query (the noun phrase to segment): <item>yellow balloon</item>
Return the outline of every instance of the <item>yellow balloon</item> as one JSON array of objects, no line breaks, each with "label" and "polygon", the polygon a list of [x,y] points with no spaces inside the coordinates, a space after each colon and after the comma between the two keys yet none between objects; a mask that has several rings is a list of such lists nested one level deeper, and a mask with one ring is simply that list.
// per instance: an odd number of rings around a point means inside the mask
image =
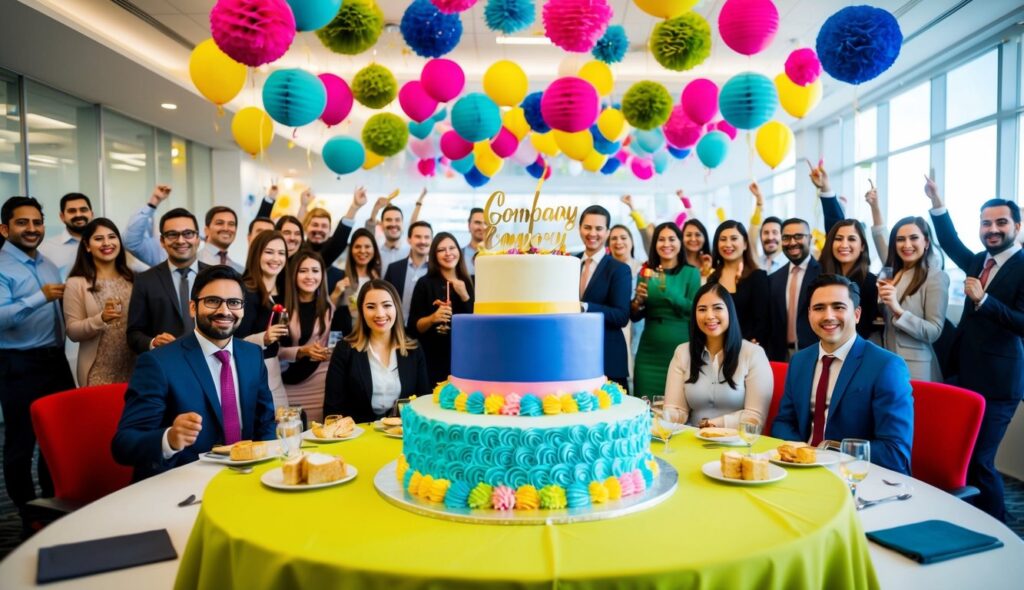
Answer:
[{"label": "yellow balloon", "polygon": [[232,100],[243,89],[247,75],[247,69],[245,65],[236,62],[218,48],[211,38],[196,46],[191,55],[189,62],[190,79],[203,96],[216,105],[220,106]]},{"label": "yellow balloon", "polygon": [[602,111],[597,120],[598,129],[606,139],[613,142],[618,140],[622,135],[625,130],[625,119],[623,114],[620,110],[612,108],[607,108]]},{"label": "yellow balloon", "polygon": [[362,168],[365,170],[369,170],[381,164],[385,159],[384,157],[373,152],[364,146],[365,158]]},{"label": "yellow balloon", "polygon": [[819,103],[822,97],[822,84],[820,78],[807,86],[800,86],[791,81],[785,73],[780,73],[774,80],[778,92],[780,104],[787,113],[796,118],[803,118]]},{"label": "yellow balloon", "polygon": [[504,127],[508,129],[521,141],[529,133],[531,129],[525,117],[524,110],[520,107],[516,107],[504,113],[502,122]]},{"label": "yellow balloon", "polygon": [[594,150],[582,161],[583,168],[588,171],[593,172],[597,172],[601,170],[608,157]]},{"label": "yellow balloon", "polygon": [[234,138],[238,145],[246,152],[255,157],[269,147],[273,138],[273,122],[267,113],[257,107],[246,107],[237,112],[233,118],[231,127]]},{"label": "yellow balloon", "polygon": [[557,130],[553,130],[554,138],[557,145],[569,158],[582,162],[594,150],[593,141],[593,137],[588,129],[578,132],[570,133]]},{"label": "yellow balloon", "polygon": [[282,216],[293,214],[291,198],[289,195],[281,195],[276,198],[270,217],[276,219]]},{"label": "yellow balloon", "polygon": [[600,61],[594,60],[583,65],[580,69],[577,75],[594,86],[598,93],[602,97],[610,95],[613,90],[614,80],[612,73],[608,65]]},{"label": "yellow balloon", "polygon": [[488,68],[483,77],[483,86],[485,94],[501,106],[516,106],[525,98],[528,87],[528,82],[526,74],[518,64],[508,60],[501,60],[493,64]]},{"label": "yellow balloon", "polygon": [[530,140],[534,148],[545,155],[553,157],[558,155],[560,151],[555,139],[553,132],[550,131],[546,133],[531,133]]},{"label": "yellow balloon", "polygon": [[755,147],[762,160],[772,169],[776,168],[785,158],[792,148],[794,141],[794,134],[786,125],[778,121],[771,121],[761,126],[756,132]]},{"label": "yellow balloon", "polygon": [[653,16],[664,19],[674,18],[691,9],[699,0],[634,0],[634,3],[643,11]]},{"label": "yellow balloon", "polygon": [[482,141],[475,144],[473,150],[475,167],[485,176],[490,178],[497,174],[503,167],[503,160],[494,153],[490,145],[489,141]]},{"label": "yellow balloon", "polygon": [[727,220],[725,209],[722,207],[718,207],[716,210],[716,215],[719,223],[723,223]]}]

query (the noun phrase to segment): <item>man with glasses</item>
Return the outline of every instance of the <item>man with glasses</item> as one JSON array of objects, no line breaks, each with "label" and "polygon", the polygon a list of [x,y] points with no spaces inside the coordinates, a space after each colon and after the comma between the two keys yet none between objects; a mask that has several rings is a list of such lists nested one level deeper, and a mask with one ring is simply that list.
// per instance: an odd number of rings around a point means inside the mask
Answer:
[{"label": "man with glasses", "polygon": [[186,209],[176,208],[165,213],[160,220],[160,238],[167,260],[136,276],[130,302],[127,329],[128,345],[139,354],[172,342],[177,338],[192,332],[194,324],[189,312],[189,296],[197,273],[207,266],[197,261],[197,251],[199,244],[198,224],[195,216]]},{"label": "man with glasses", "polygon": [[798,218],[791,218],[782,223],[781,247],[788,263],[769,276],[772,333],[766,351],[772,361],[787,362],[796,351],[816,343],[818,339],[811,327],[807,317],[809,301],[809,287],[820,273],[820,265],[810,254],[811,231],[808,222]]},{"label": "man with glasses", "polygon": [[241,440],[267,440],[273,438],[275,425],[273,403],[261,350],[258,346],[232,337],[245,312],[241,276],[230,267],[218,265],[205,268],[195,277],[187,309],[196,326],[189,334],[139,357],[125,396],[125,406],[111,447],[116,461],[135,468],[134,477],[138,480],[196,460],[215,445],[232,444]]}]

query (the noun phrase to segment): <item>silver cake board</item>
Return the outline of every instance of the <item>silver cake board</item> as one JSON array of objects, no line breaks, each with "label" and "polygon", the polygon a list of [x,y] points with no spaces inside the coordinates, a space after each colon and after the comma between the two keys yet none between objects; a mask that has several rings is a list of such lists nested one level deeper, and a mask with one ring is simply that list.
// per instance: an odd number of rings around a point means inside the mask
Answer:
[{"label": "silver cake board", "polygon": [[381,468],[374,477],[374,484],[377,491],[386,501],[410,512],[449,521],[486,524],[527,525],[562,524],[593,521],[615,518],[642,511],[653,507],[668,499],[678,487],[678,473],[671,465],[656,456],[659,468],[659,473],[652,486],[643,493],[586,507],[561,509],[511,510],[502,511],[491,509],[450,508],[441,503],[433,503],[411,495],[405,491],[396,477],[397,460],[390,462]]}]

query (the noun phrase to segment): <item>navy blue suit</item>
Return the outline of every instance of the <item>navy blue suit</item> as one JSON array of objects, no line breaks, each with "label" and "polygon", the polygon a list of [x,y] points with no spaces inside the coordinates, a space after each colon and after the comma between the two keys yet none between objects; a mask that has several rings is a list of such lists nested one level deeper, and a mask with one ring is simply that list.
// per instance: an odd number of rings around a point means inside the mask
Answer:
[{"label": "navy blue suit", "polygon": [[628,352],[622,328],[626,326],[629,320],[632,277],[628,266],[606,254],[594,270],[581,300],[587,304],[587,313],[604,313],[605,328],[604,339],[604,369],[607,377],[624,383],[629,376],[628,363]]},{"label": "navy blue suit", "polygon": [[[770,294],[771,336],[765,348],[770,360],[784,362],[788,361],[787,324],[787,303],[788,299],[787,282],[793,266],[790,262],[768,276]],[[810,301],[810,285],[819,275],[821,271],[820,265],[813,257],[809,257],[808,265],[804,273],[798,294],[798,305],[796,323],[798,349],[803,349],[819,341],[810,326],[808,318],[808,312]]]},{"label": "navy blue suit", "polygon": [[[199,455],[224,442],[224,434],[220,400],[210,370],[194,333],[139,356],[125,395],[125,407],[112,444],[113,456],[119,463],[135,466],[135,479],[139,480],[196,460]],[[267,383],[267,372],[260,347],[236,338],[233,342],[233,357],[238,379],[238,401],[241,411],[241,439],[266,440],[274,438],[275,424],[273,400]],[[162,435],[178,414],[194,412],[202,416],[202,429],[196,441],[167,460],[162,459]]]},{"label": "navy blue suit", "polygon": [[[870,440],[872,462],[892,470],[909,475],[913,435],[914,409],[909,373],[902,358],[856,335],[856,339],[842,365],[830,400],[824,434],[824,439],[840,441],[844,438],[857,438]],[[792,357],[786,377],[783,397],[780,402],[778,413],[772,425],[772,436],[785,440],[809,441],[812,431],[811,401],[816,385],[812,383],[819,353],[819,346],[812,346],[798,352]]]}]

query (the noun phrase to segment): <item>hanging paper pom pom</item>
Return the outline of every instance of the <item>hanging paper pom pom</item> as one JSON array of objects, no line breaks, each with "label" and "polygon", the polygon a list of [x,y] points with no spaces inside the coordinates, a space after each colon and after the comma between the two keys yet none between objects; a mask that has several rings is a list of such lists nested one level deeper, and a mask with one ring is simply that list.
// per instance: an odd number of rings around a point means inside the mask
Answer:
[{"label": "hanging paper pom pom", "polygon": [[509,35],[529,27],[535,20],[535,7],[532,0],[489,0],[484,13],[486,24],[492,30]]},{"label": "hanging paper pom pom", "polygon": [[439,102],[448,102],[460,94],[465,86],[465,76],[461,67],[455,61],[444,59],[432,59],[425,64],[421,73],[420,81],[425,91],[435,100]]},{"label": "hanging paper pom pom", "polygon": [[550,0],[544,5],[542,14],[546,36],[558,47],[571,52],[589,52],[604,33],[612,16],[613,12],[606,0]]},{"label": "hanging paper pom pom", "polygon": [[287,52],[295,36],[296,23],[291,9],[285,0],[218,0],[209,14],[212,36],[217,46],[226,54],[237,62],[254,67],[275,61]]},{"label": "hanging paper pom pom", "polygon": [[455,14],[467,10],[476,4],[477,0],[430,0],[435,7],[443,13],[448,14]]},{"label": "hanging paper pom pom", "polygon": [[373,109],[379,109],[390,103],[395,99],[397,91],[397,82],[393,74],[384,66],[377,64],[370,64],[359,71],[354,77],[352,83],[352,89],[354,97],[359,103]]},{"label": "hanging paper pom pom", "polygon": [[728,152],[729,139],[722,131],[712,131],[704,136],[697,144],[696,149],[699,160],[707,167],[713,169],[720,165],[725,158]]},{"label": "hanging paper pom pom", "polygon": [[521,105],[523,109],[526,120],[532,130],[538,133],[546,133],[551,130],[550,126],[545,122],[541,109],[541,105],[543,96],[543,92],[535,92],[526,96]]},{"label": "hanging paper pom pom", "polygon": [[690,120],[683,109],[682,105],[677,105],[672,112],[662,129],[666,140],[670,145],[679,148],[689,148],[696,144],[700,137],[701,133],[701,127]]},{"label": "hanging paper pom pom", "polygon": [[438,105],[437,101],[427,94],[419,81],[411,80],[402,86],[398,96],[400,105],[402,109],[413,121],[422,122],[428,119],[432,116]]},{"label": "hanging paper pom pom", "polygon": [[325,47],[336,53],[347,55],[354,55],[370,49],[377,41],[383,29],[384,23],[383,13],[373,0],[345,0],[342,6],[330,23],[316,31],[317,36]]},{"label": "hanging paper pom pom", "polygon": [[556,80],[544,91],[541,103],[541,109],[544,120],[552,129],[573,133],[588,129],[596,120],[599,113],[599,100],[597,92],[590,83],[580,78],[572,77],[564,77]]},{"label": "hanging paper pom pom", "polygon": [[680,16],[660,23],[654,27],[650,40],[651,52],[657,61],[665,68],[676,71],[688,70],[702,63],[711,53],[711,28],[707,21],[697,13],[687,12]]},{"label": "hanging paper pom pom", "polygon": [[342,0],[287,0],[292,10],[295,19],[297,31],[312,31],[322,28],[332,20],[339,10],[342,4]]},{"label": "hanging paper pom pom", "polygon": [[477,168],[473,167],[463,176],[470,186],[474,188],[479,188],[486,184],[490,179],[482,174]]},{"label": "hanging paper pom pom", "polygon": [[460,17],[456,14],[444,14],[428,0],[415,0],[406,10],[401,20],[400,27],[401,33],[407,45],[418,55],[422,57],[440,57],[451,51],[459,43],[463,29]]},{"label": "hanging paper pom pom", "polygon": [[594,58],[605,63],[611,64],[621,62],[628,50],[629,46],[629,41],[626,35],[625,30],[621,25],[612,25],[607,28],[604,34],[597,42],[591,52]]},{"label": "hanging paper pom pom", "polygon": [[802,48],[793,51],[788,57],[785,63],[785,72],[787,77],[794,83],[800,86],[806,86],[816,81],[819,77],[822,71],[822,65],[814,51],[809,48]]},{"label": "hanging paper pom pom", "polygon": [[329,73],[323,73],[318,76],[325,87],[327,97],[325,107],[321,116],[321,120],[330,127],[341,123],[349,114],[353,105],[353,96],[350,88],[343,78]]},{"label": "hanging paper pom pom", "polygon": [[817,53],[824,70],[835,79],[852,84],[859,84],[873,79],[891,67],[899,55],[903,37],[895,17],[885,10],[869,6],[850,6],[842,9],[828,18],[818,33],[816,44]]},{"label": "hanging paper pom pom", "polygon": [[672,99],[665,87],[658,83],[649,81],[641,81],[630,87],[623,98],[622,105],[622,111],[628,123],[638,129],[650,129],[664,124],[667,120],[672,108]]},{"label": "hanging paper pom pom", "polygon": [[409,133],[405,123],[399,116],[389,113],[378,113],[369,118],[364,126],[362,133],[362,139],[365,146],[374,153],[386,157],[390,157],[402,151],[406,146]]},{"label": "hanging paper pom pom", "polygon": [[329,169],[339,175],[349,174],[361,168],[365,162],[366,156],[363,146],[357,140],[347,137],[340,136],[330,138],[322,148],[322,158]]},{"label": "hanging paper pom pom", "polygon": [[284,69],[275,71],[265,81],[262,91],[262,100],[267,113],[276,121],[290,127],[298,127],[308,124],[320,117],[326,107],[327,97],[324,85],[318,77],[301,69]]},{"label": "hanging paper pom pom", "polygon": [[765,49],[773,40],[778,30],[779,20],[778,11],[771,0],[727,0],[720,11],[718,23],[720,33],[724,42],[735,51],[744,55],[753,55]]},{"label": "hanging paper pom pom", "polygon": [[464,139],[471,142],[477,142],[492,138],[500,130],[501,124],[500,109],[489,97],[481,93],[470,93],[457,101],[452,109],[451,122],[453,128]]},{"label": "hanging paper pom pom", "polygon": [[737,75],[728,80],[721,90],[719,97],[719,105],[723,118],[738,129],[755,129],[772,118],[778,104],[777,92],[774,84],[765,76],[750,72],[745,72]]},{"label": "hanging paper pom pom", "polygon": [[473,143],[469,142],[464,139],[454,130],[450,130],[441,135],[440,146],[441,152],[452,161],[459,160],[471,153],[473,149]]}]

